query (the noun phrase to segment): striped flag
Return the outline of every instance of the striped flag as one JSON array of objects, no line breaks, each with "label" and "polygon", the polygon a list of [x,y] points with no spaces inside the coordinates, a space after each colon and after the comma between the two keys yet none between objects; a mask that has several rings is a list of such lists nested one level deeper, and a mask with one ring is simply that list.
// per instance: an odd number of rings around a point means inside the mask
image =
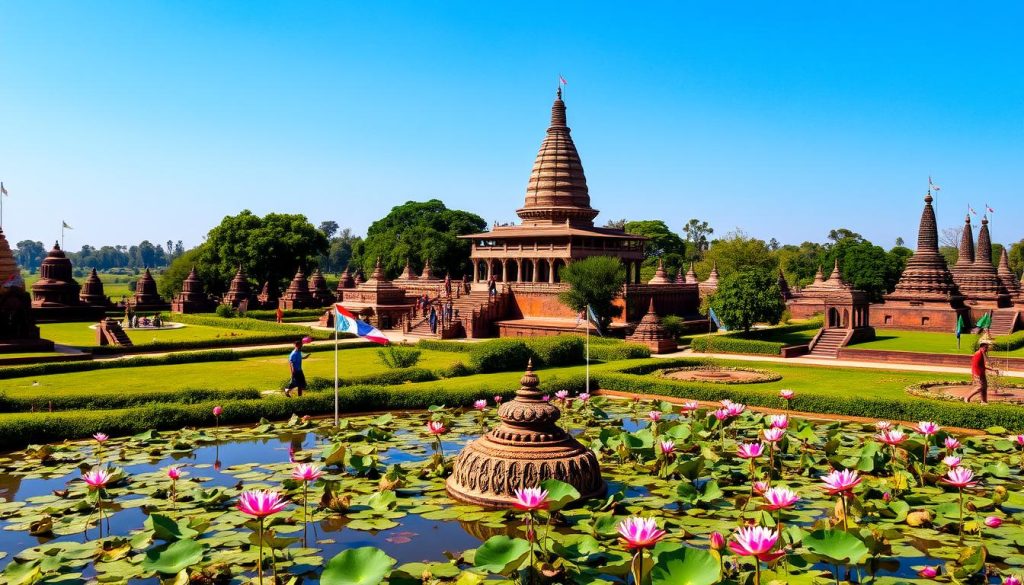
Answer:
[{"label": "striped flag", "polygon": [[335,325],[336,331],[351,333],[358,336],[379,344],[387,345],[388,341],[387,337],[375,327],[356,318],[356,316],[340,304],[334,304],[335,316]]},{"label": "striped flag", "polygon": [[559,81],[561,85],[567,85],[567,82],[563,76],[559,75]]},{"label": "striped flag", "polygon": [[931,176],[928,177],[929,188],[930,190],[935,191],[941,190],[941,187],[933,182]]},{"label": "striped flag", "polygon": [[987,212],[992,213],[994,213],[994,209],[990,207],[986,202],[985,205]]},{"label": "striped flag", "polygon": [[971,214],[976,215],[977,215],[977,212],[969,205],[968,204],[968,209]]}]

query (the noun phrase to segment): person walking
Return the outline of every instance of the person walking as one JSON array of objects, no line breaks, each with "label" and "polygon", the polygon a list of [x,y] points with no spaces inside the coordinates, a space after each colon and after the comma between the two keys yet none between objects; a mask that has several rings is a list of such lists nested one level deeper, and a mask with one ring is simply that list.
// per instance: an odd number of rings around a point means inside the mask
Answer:
[{"label": "person walking", "polygon": [[488,281],[488,291],[490,297],[496,297],[497,293],[497,289],[496,280],[492,274]]},{"label": "person walking", "polygon": [[430,327],[432,334],[436,334],[437,330],[438,316],[435,308],[431,305],[429,316],[429,321]]},{"label": "person walking", "polygon": [[451,279],[449,274],[446,274],[444,281],[444,288],[445,294],[449,299],[452,295],[452,284]]},{"label": "person walking", "polygon": [[292,388],[297,389],[297,395],[301,397],[307,385],[302,368],[302,361],[308,357],[308,354],[303,354],[302,350],[303,344],[302,339],[295,341],[293,350],[290,354],[288,359],[291,377],[284,391],[285,397],[290,397]]},{"label": "person walking", "polygon": [[275,317],[276,315],[276,322],[279,323],[283,323],[284,313],[283,309],[279,305],[276,310]]},{"label": "person walking", "polygon": [[992,371],[995,375],[999,374],[998,370],[988,365],[987,354],[992,344],[992,340],[984,337],[979,343],[979,348],[972,358],[971,365],[971,371],[974,382],[974,391],[963,400],[969,403],[973,397],[980,394],[982,404],[988,404],[988,393],[987,372]]}]

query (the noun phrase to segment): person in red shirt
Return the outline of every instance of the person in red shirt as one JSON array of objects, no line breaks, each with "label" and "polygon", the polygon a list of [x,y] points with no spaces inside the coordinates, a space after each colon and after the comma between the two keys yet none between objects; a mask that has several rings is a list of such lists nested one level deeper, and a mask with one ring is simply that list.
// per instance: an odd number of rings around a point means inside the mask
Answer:
[{"label": "person in red shirt", "polygon": [[987,358],[987,353],[992,343],[991,339],[982,339],[979,344],[979,348],[972,358],[971,365],[971,371],[974,381],[974,391],[964,399],[967,403],[975,396],[981,394],[981,401],[984,405],[988,403],[987,395],[988,391],[987,376],[987,371],[992,371],[998,375],[998,371],[988,365]]}]

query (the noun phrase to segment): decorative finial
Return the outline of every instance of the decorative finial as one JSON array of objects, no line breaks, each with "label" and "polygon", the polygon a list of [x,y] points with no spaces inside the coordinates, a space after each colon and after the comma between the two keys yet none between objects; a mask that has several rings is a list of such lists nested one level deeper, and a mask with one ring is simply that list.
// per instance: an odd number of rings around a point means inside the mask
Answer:
[{"label": "decorative finial", "polygon": [[560,85],[557,90],[557,99],[561,100],[562,98],[562,89]]}]

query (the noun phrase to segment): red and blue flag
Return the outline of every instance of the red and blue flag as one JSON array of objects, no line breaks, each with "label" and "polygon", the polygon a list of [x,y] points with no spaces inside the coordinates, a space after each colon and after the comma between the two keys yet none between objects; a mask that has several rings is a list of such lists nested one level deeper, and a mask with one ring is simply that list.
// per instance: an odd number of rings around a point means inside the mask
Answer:
[{"label": "red and blue flag", "polygon": [[353,334],[379,344],[386,345],[389,341],[381,331],[369,324],[356,318],[356,316],[340,304],[334,304],[335,316],[335,325],[336,331]]}]

